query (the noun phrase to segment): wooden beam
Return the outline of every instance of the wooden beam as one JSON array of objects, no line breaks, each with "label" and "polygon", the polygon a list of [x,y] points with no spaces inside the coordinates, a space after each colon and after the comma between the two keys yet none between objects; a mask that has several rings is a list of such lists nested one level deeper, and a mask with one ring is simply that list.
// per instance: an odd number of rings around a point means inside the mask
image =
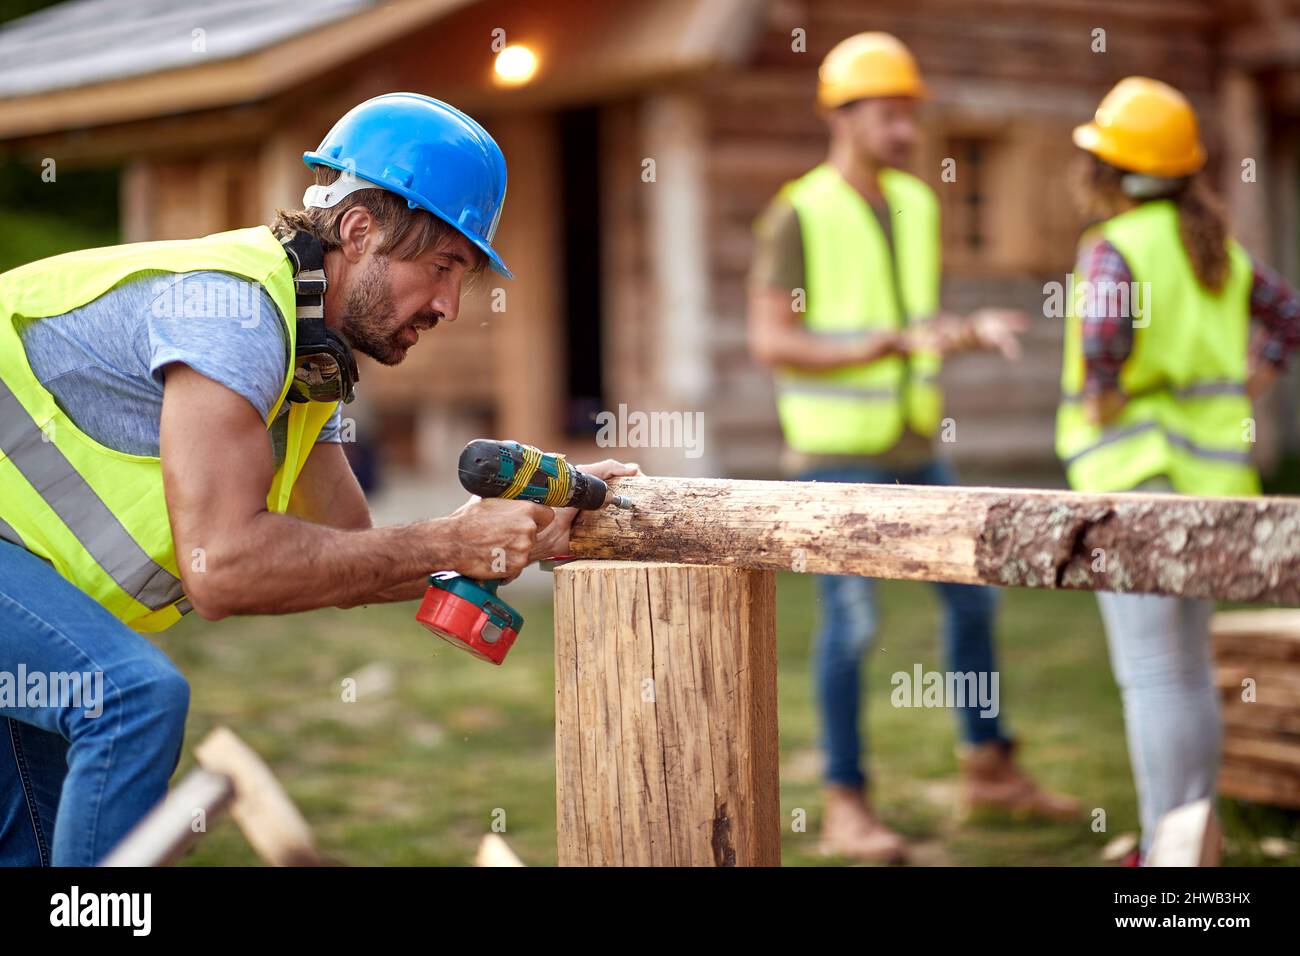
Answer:
[{"label": "wooden beam", "polygon": [[556,675],[557,827],[560,865],[746,866],[779,864],[779,801],[775,651],[775,580],[771,572],[662,563],[576,562],[557,568],[555,587]]},{"label": "wooden beam", "polygon": [[[1269,241],[1268,217],[1270,194],[1266,186],[1269,160],[1265,117],[1259,78],[1242,69],[1229,66],[1222,71],[1219,115],[1223,138],[1224,172],[1223,193],[1236,237],[1253,254],[1266,261],[1275,261]],[[1243,180],[1242,162],[1248,159],[1255,161],[1255,176],[1249,181]]]},{"label": "wooden beam", "polygon": [[491,376],[498,430],[503,433],[536,435],[539,442],[563,442],[566,351],[562,348],[566,335],[563,319],[564,300],[562,252],[565,241],[560,227],[564,220],[560,138],[555,117],[548,114],[514,114],[493,118],[490,125],[512,171],[509,190],[510,211],[497,235],[496,248],[518,278],[508,283],[491,273],[483,274],[482,324],[486,326],[496,367],[513,369],[513,374]]},{"label": "wooden beam", "polygon": [[195,753],[199,766],[190,771],[176,787],[112,849],[101,866],[160,866],[174,864],[224,812],[229,811],[258,855],[269,864],[283,866],[315,866],[329,863],[317,850],[310,828],[261,758],[226,727],[216,727],[196,746]]},{"label": "wooden beam", "polygon": [[489,833],[484,836],[480,842],[475,861],[475,866],[482,867],[521,867],[525,865],[514,852],[500,835],[496,833]]},{"label": "wooden beam", "polygon": [[1300,605],[1300,498],[1211,498],[1154,494],[1100,494],[1014,489],[634,477],[614,480],[611,486],[634,502],[635,509],[581,513],[571,539],[571,554],[580,557],[725,565],[734,567],[1011,586],[1152,593],[1252,602]]},{"label": "wooden beam", "polygon": [[231,814],[253,848],[264,861],[277,866],[321,866],[326,862],[318,851],[310,828],[290,798],[277,781],[269,768],[254,751],[227,728],[217,726],[195,749],[196,760],[205,771],[226,776],[233,782],[235,798],[230,807]]},{"label": "wooden beam", "polygon": [[[131,830],[99,865],[106,867],[167,866],[176,863],[189,849],[228,808],[235,796],[234,784],[227,775],[196,768],[188,773],[146,817]],[[194,828],[197,819],[204,821],[201,829]]]},{"label": "wooden beam", "polygon": [[121,212],[121,226],[122,242],[129,243],[146,241],[153,237],[153,217],[154,197],[152,167],[146,160],[133,160],[123,170],[119,186],[119,204]]},{"label": "wooden beam", "polygon": [[11,138],[53,131],[258,101],[342,66],[464,6],[467,0],[396,0],[325,25],[247,55],[226,59],[212,58],[198,65],[174,68],[128,77],[0,100],[0,138]]},{"label": "wooden beam", "polygon": [[[712,390],[714,361],[710,351],[709,256],[706,188],[708,151],[707,115],[700,97],[678,92],[648,97],[642,111],[642,154],[655,163],[654,185],[645,185],[647,207],[645,247],[650,253],[652,307],[653,351],[641,358],[656,369],[651,380],[658,383],[652,407],[667,409],[696,409]],[[642,449],[639,455],[649,470],[703,475],[717,467],[704,456],[688,457],[668,447]],[[696,452],[712,446],[703,436],[697,436]]]}]

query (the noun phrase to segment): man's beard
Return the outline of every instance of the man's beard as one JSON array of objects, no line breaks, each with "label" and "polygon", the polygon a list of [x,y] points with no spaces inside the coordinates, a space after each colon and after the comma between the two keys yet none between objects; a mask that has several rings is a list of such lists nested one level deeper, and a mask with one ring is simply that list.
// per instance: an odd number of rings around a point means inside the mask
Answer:
[{"label": "man's beard", "polygon": [[397,341],[397,336],[403,332],[407,325],[391,327],[396,311],[388,277],[388,258],[376,255],[372,259],[370,264],[347,292],[342,320],[342,331],[353,348],[383,364],[391,366],[400,363],[406,355],[407,347]]}]

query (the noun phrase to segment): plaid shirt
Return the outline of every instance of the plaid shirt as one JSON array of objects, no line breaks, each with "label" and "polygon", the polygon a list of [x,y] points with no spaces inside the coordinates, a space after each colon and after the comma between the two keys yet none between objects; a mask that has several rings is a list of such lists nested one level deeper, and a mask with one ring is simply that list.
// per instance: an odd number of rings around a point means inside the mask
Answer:
[{"label": "plaid shirt", "polygon": [[[1118,389],[1121,368],[1132,352],[1134,332],[1130,302],[1106,296],[1085,297],[1081,323],[1086,372],[1084,391],[1089,394]],[[1251,363],[1268,363],[1284,371],[1290,356],[1300,343],[1300,296],[1273,270],[1252,260],[1253,277],[1250,301],[1250,317],[1261,326],[1251,343]],[[1130,283],[1134,277],[1120,252],[1107,240],[1099,240],[1080,259],[1079,274],[1090,283]]]}]

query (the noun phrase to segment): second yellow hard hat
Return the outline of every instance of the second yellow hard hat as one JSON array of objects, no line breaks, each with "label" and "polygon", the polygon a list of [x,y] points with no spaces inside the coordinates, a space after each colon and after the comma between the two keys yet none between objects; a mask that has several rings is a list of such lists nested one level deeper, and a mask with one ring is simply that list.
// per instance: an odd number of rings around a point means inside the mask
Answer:
[{"label": "second yellow hard hat", "polygon": [[1122,80],[1107,94],[1098,107],[1093,120],[1074,129],[1073,140],[1076,145],[1122,170],[1162,177],[1180,177],[1192,174],[1205,164],[1205,152],[1199,138],[1196,116],[1188,100],[1176,89],[1160,81],[1144,77],[1129,77]]},{"label": "second yellow hard hat", "polygon": [[851,101],[870,97],[903,96],[921,97],[926,94],[915,60],[908,49],[894,36],[881,32],[865,32],[847,38],[838,44],[827,54],[819,69],[818,105],[830,110]]}]

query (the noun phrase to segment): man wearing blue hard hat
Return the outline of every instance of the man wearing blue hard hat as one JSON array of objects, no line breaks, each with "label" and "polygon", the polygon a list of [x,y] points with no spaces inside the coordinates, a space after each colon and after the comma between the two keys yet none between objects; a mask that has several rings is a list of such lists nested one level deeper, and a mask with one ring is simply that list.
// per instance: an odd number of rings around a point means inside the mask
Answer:
[{"label": "man wearing blue hard hat", "polygon": [[[357,377],[354,349],[387,365],[399,364],[424,331],[457,318],[465,275],[487,268],[511,276],[492,245],[506,193],[506,163],[493,138],[473,118],[429,96],[394,92],[351,109],[304,159],[316,173],[301,210],[278,212],[275,223],[190,240],[141,243],[56,256],[0,274],[0,671],[23,676],[0,687],[0,844],[0,865],[94,865],[162,798],[180,753],[189,696],[188,682],[144,633],[163,631],[191,609],[207,619],[417,599],[430,571],[450,569],[481,580],[514,576],[533,558],[564,552],[574,512],[520,501],[474,499],[450,515],[396,527],[373,528],[366,500],[341,450],[339,405],[352,399]],[[636,468],[609,460],[581,468],[604,477],[633,473]]]}]

